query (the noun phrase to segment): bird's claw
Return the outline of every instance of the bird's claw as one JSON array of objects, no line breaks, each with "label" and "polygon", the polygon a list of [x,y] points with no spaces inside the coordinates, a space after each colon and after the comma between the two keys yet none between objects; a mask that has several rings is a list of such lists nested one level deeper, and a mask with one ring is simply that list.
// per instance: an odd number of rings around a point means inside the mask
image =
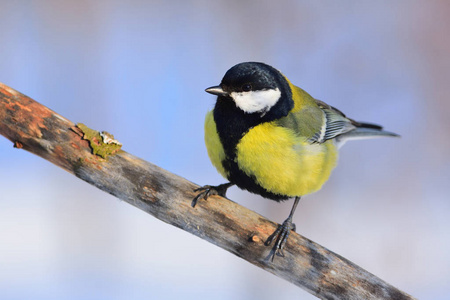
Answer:
[{"label": "bird's claw", "polygon": [[291,231],[292,229],[295,233],[296,228],[295,224],[292,223],[292,220],[293,219],[289,218],[284,221],[282,225],[278,226],[278,227],[275,231],[268,239],[265,244],[267,246],[271,244],[273,240],[276,240],[275,247],[274,245],[273,251],[272,262],[274,259],[276,254],[278,256],[284,257],[284,254],[283,249],[285,245]]},{"label": "bird's claw", "polygon": [[227,183],[216,186],[206,185],[199,188],[197,188],[193,191],[196,192],[201,191],[193,200],[191,204],[192,208],[196,206],[198,200],[204,198],[202,199],[207,200],[210,196],[214,195],[218,195],[224,197],[226,197],[226,192],[228,188],[233,184],[230,183]]},{"label": "bird's claw", "polygon": [[195,189],[194,192],[202,191],[193,199],[193,200],[191,204],[192,208],[193,206],[194,208],[197,203],[198,199],[204,198],[202,199],[207,200],[208,197],[213,195],[217,195],[218,193],[218,192],[214,187],[209,185],[205,185],[205,186]]}]

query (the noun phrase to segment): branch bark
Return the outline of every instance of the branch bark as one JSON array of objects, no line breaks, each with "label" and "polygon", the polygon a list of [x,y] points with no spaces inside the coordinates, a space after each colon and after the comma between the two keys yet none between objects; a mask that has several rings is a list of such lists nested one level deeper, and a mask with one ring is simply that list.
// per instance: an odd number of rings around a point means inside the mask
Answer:
[{"label": "branch bark", "polygon": [[119,198],[165,222],[180,228],[212,243],[236,255],[261,268],[287,280],[320,298],[327,299],[413,299],[411,296],[399,290],[344,258],[296,233],[292,233],[284,249],[285,257],[276,259],[271,263],[272,248],[263,245],[271,233],[277,228],[277,224],[227,199],[215,195],[207,201],[200,201],[194,209],[190,206],[195,194],[193,190],[199,186],[122,150],[105,158],[92,154],[92,149],[88,141],[83,139],[83,131],[70,121],[28,97],[0,83],[0,133],[13,142],[15,147],[29,151],[53,163],[83,180]]}]

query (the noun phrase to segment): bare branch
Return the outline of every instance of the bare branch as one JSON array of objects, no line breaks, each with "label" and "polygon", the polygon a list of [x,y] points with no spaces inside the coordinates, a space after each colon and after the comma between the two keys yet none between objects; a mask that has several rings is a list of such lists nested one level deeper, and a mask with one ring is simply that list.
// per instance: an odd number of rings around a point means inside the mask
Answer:
[{"label": "bare branch", "polygon": [[261,268],[287,280],[322,299],[413,299],[412,297],[390,285],[344,258],[293,232],[284,249],[285,257],[271,262],[272,249],[263,245],[269,235],[273,233],[278,225],[260,215],[224,198],[213,196],[207,201],[201,201],[194,209],[190,206],[195,194],[193,190],[199,186],[124,151],[112,153],[105,158],[92,154],[93,150],[89,142],[83,139],[86,128],[82,129],[60,115],[22,94],[0,83],[0,133],[13,142],[15,147],[27,150],[53,163],[80,178],[146,212],[165,222],[185,230],[226,250]]}]

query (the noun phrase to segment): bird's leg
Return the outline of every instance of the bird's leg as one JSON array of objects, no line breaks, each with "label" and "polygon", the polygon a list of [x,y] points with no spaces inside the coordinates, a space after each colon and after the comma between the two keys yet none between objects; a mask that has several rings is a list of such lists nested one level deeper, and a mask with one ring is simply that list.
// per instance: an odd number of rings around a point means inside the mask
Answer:
[{"label": "bird's leg", "polygon": [[274,252],[272,257],[272,261],[276,255],[284,257],[283,249],[289,236],[291,230],[295,231],[296,227],[292,222],[293,216],[300,199],[300,197],[296,197],[293,206],[289,215],[287,219],[277,229],[268,239],[265,244],[266,246],[271,244],[273,240],[276,240],[276,243],[274,247]]},{"label": "bird's leg", "polygon": [[202,199],[207,200],[208,197],[212,195],[219,195],[223,197],[226,197],[226,193],[228,188],[235,184],[230,182],[228,183],[221,184],[217,186],[215,186],[205,185],[205,186],[195,189],[194,192],[201,191],[193,200],[191,204],[192,208],[193,206],[194,208],[197,203],[198,199],[204,198]]}]

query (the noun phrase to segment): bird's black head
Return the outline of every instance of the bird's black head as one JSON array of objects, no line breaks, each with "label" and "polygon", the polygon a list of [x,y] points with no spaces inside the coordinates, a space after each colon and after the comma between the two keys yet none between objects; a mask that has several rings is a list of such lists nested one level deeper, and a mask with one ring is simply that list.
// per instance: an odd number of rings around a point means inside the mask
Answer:
[{"label": "bird's black head", "polygon": [[246,114],[256,115],[260,118],[269,119],[273,120],[287,115],[294,105],[292,98],[292,93],[289,84],[283,75],[279,71],[272,67],[263,63],[253,62],[245,62],[236,65],[227,71],[220,85],[206,89],[207,92],[218,96],[220,100],[229,101],[233,101],[236,107]]}]

